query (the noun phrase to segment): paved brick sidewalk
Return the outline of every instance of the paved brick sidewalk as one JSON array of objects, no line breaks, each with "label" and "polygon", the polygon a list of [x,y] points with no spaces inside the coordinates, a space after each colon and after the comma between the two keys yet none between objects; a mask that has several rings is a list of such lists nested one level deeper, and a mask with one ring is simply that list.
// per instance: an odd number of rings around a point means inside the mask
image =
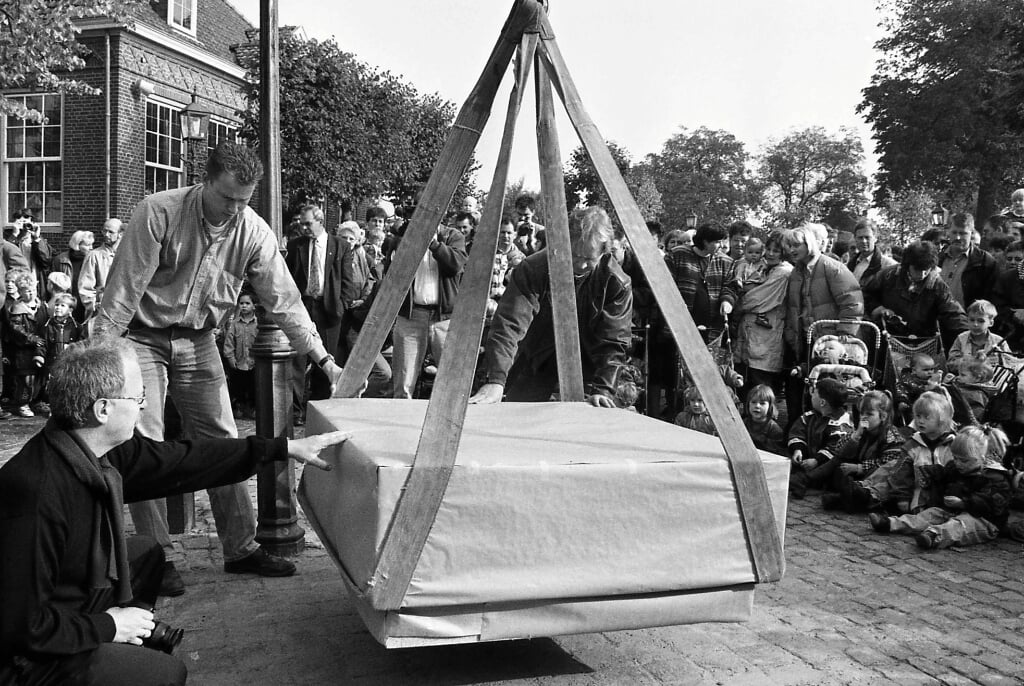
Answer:
[{"label": "paved brick sidewalk", "polygon": [[[279,684],[478,684],[561,685],[703,684],[732,686],[876,684],[1023,684],[1024,673],[1024,545],[1007,540],[960,551],[919,552],[910,537],[883,537],[870,531],[865,518],[821,511],[816,498],[791,502],[786,541],[787,574],[781,582],[759,588],[752,620],[745,624],[710,624],[465,646],[385,651],[367,634],[346,597],[338,573],[310,532],[307,549],[298,557],[299,575],[289,579],[266,579],[222,574],[219,548],[205,495],[198,497],[197,532],[185,539],[189,568],[183,572],[189,591],[181,598],[161,601],[160,617],[187,630],[178,654],[190,665],[190,683],[212,686]],[[42,423],[21,421],[0,423],[0,462],[11,455],[15,446]]]}]

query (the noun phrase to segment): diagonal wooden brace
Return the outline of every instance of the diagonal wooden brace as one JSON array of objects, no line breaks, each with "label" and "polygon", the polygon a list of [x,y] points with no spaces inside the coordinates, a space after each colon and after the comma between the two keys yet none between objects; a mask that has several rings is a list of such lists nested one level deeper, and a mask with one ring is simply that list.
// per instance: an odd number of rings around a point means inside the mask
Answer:
[{"label": "diagonal wooden brace", "polygon": [[353,397],[358,394],[412,284],[416,269],[439,225],[470,159],[489,116],[497,90],[524,33],[536,34],[542,25],[544,4],[535,0],[516,0],[499,38],[478,81],[460,111],[415,211],[394,259],[385,277],[346,365],[335,393],[335,397]]},{"label": "diagonal wooden brace", "polygon": [[584,392],[575,285],[561,157],[555,121],[554,104],[549,77],[539,66],[535,72],[537,100],[537,139],[542,193],[547,211],[546,222],[547,256],[557,361],[560,400],[564,402],[584,401]]},{"label": "diagonal wooden brace", "polygon": [[413,464],[385,536],[368,592],[373,607],[379,610],[396,610],[400,608],[441,503],[457,456],[481,339],[516,123],[539,38],[536,33],[525,33],[522,38],[516,69],[516,83],[511,95],[496,168],[481,221],[460,289]]},{"label": "diagonal wooden brace", "polygon": [[[784,568],[783,549],[761,461],[718,372],[717,368],[691,317],[637,206],[622,177],[598,129],[587,113],[554,38],[541,39],[539,55],[594,166],[624,228],[631,246],[647,278],[682,357],[693,376],[721,438],[732,472],[755,575],[760,583],[781,579]],[[554,35],[545,16],[543,36]]]}]

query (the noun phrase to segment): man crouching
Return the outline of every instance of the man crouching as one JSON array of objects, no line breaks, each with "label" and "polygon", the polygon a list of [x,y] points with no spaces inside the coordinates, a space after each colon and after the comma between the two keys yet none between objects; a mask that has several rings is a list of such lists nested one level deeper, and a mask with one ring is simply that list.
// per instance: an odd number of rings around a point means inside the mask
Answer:
[{"label": "man crouching", "polygon": [[140,367],[132,347],[123,339],[95,339],[70,346],[52,368],[48,387],[52,419],[0,471],[0,684],[185,684],[186,666],[172,655],[139,646],[150,645],[157,625],[153,612],[164,569],[163,549],[152,539],[124,536],[123,504],[238,482],[250,477],[262,463],[290,458],[325,469],[331,468],[317,456],[322,448],[344,441],[349,436],[342,431],[298,440],[258,438],[155,442],[134,433],[135,425],[146,398]]}]

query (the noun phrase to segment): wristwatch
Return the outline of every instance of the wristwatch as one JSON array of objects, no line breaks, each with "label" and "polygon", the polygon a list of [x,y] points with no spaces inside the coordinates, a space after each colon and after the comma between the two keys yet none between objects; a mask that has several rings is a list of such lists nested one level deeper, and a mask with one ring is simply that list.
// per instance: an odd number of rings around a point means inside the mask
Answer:
[{"label": "wristwatch", "polygon": [[335,360],[334,356],[330,354],[327,354],[317,362],[318,368],[319,366],[322,370],[328,362],[334,362]]}]

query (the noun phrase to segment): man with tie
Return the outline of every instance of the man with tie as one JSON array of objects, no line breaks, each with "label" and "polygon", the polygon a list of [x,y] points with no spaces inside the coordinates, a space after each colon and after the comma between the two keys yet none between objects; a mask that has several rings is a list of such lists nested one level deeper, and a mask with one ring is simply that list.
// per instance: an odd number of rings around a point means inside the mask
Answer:
[{"label": "man with tie", "polygon": [[[339,237],[329,234],[323,224],[324,216],[322,209],[315,205],[307,204],[300,208],[298,222],[302,235],[288,242],[286,264],[301,294],[301,300],[328,352],[332,354],[337,348],[344,310],[341,294],[342,282],[342,260],[347,246]],[[297,425],[304,424],[306,399],[327,399],[331,394],[331,380],[318,365],[307,365],[307,358],[297,357],[294,377],[297,406],[295,420]],[[305,379],[307,366],[311,366],[308,398],[305,392]]]}]

